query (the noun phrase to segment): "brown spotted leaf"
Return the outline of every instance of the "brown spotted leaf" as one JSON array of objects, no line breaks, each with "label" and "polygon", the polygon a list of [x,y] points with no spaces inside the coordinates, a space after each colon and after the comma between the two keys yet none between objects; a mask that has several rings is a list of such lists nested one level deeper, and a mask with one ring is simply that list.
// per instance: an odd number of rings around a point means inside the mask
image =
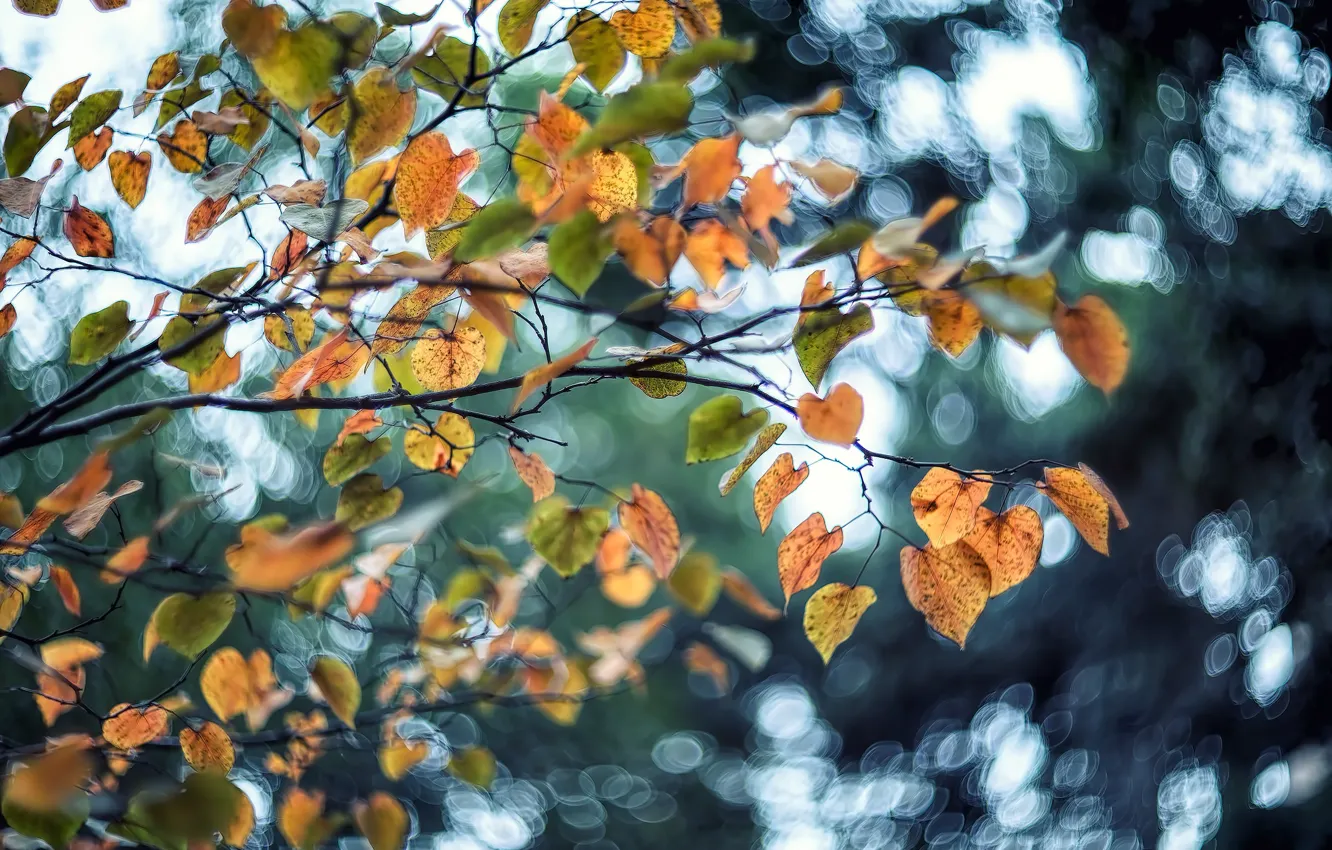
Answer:
[{"label": "brown spotted leaf", "polygon": [[942,548],[904,546],[900,552],[901,572],[904,590],[910,604],[924,615],[928,624],[937,631],[962,647],[969,632],[981,614],[991,594],[991,578],[985,561],[979,553],[965,542],[959,541]]},{"label": "brown spotted leaf", "polygon": [[619,518],[621,526],[628,534],[633,543],[644,552],[652,563],[658,578],[665,580],[675,568],[680,556],[680,533],[676,519],[660,495],[635,483],[631,490],[632,499],[619,504]]},{"label": "brown spotted leaf", "polygon": [[82,257],[111,258],[115,253],[115,240],[111,227],[102,216],[80,205],[77,196],[71,198],[71,205],[64,215],[63,224],[64,233],[77,255]]},{"label": "brown spotted leaf", "polygon": [[803,462],[798,468],[794,467],[792,454],[783,452],[760,478],[755,487],[753,499],[755,513],[760,525],[761,533],[765,533],[771,522],[779,504],[805,481],[809,474],[808,464]]},{"label": "brown spotted leaf", "polygon": [[788,606],[793,595],[814,585],[817,581],[825,560],[842,547],[843,533],[840,525],[828,531],[822,514],[816,511],[790,532],[778,546],[778,573]]},{"label": "brown spotted leaf", "polygon": [[1028,577],[1038,564],[1043,542],[1043,527],[1038,513],[1027,505],[1017,505],[999,514],[982,507],[977,512],[975,526],[963,540],[984,558],[991,576],[990,596],[995,596],[1020,583]]},{"label": "brown spotted leaf", "polygon": [[414,347],[411,356],[412,371],[423,387],[436,391],[457,389],[472,384],[480,374],[486,359],[486,341],[480,331],[473,327],[460,326],[451,334],[437,328],[427,331]]},{"label": "brown spotted leaf", "polygon": [[826,665],[837,648],[849,638],[865,612],[877,599],[877,595],[873,589],[867,586],[852,587],[841,583],[829,583],[814,593],[806,604],[803,621],[805,633],[822,658]]},{"label": "brown spotted leaf", "polygon": [[936,467],[931,469],[912,491],[911,502],[914,514],[919,525],[936,547],[942,547],[961,539],[970,533],[976,521],[977,512],[991,489],[991,482],[964,477],[950,470]]},{"label": "brown spotted leaf", "polygon": [[[1081,469],[1059,468],[1046,468],[1044,475],[1045,479],[1041,489],[1068,519],[1086,542],[1099,553],[1109,556],[1109,530],[1110,506],[1106,498]],[[1104,486],[1097,477],[1097,482]]]}]

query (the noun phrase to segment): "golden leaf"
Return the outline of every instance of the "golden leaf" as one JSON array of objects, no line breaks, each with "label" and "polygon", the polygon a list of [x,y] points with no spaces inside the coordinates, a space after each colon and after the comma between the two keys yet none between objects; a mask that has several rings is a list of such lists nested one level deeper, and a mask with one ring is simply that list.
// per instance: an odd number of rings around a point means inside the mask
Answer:
[{"label": "golden leaf", "polygon": [[171,133],[161,132],[157,137],[157,142],[173,168],[182,173],[193,173],[202,171],[207,158],[208,138],[190,119],[183,119],[174,126]]},{"label": "golden leaf", "polygon": [[749,250],[746,241],[717,219],[708,219],[699,223],[688,233],[684,246],[683,253],[708,287],[716,289],[724,275],[727,262],[739,269],[747,268],[749,264]]},{"label": "golden leaf", "polygon": [[840,525],[828,531],[822,513],[815,512],[793,529],[779,544],[778,555],[778,575],[788,604],[793,595],[814,585],[818,580],[824,561],[842,547],[843,533]]},{"label": "golden leaf", "polygon": [[813,393],[805,393],[797,402],[797,415],[806,434],[818,440],[843,445],[850,445],[855,442],[864,415],[863,400],[859,393],[848,384],[839,383],[832,388],[823,400]]},{"label": "golden leaf", "polygon": [[432,230],[448,222],[455,203],[460,183],[477,167],[479,160],[477,152],[469,149],[454,155],[447,137],[443,133],[429,132],[414,138],[399,159],[394,190],[394,202],[404,227],[404,235],[409,238],[419,229]]},{"label": "golden leaf", "polygon": [[137,207],[145,197],[152,161],[151,155],[146,152],[134,154],[124,151],[116,151],[109,154],[108,165],[113,187],[117,193],[132,209]]},{"label": "golden leaf", "polygon": [[414,346],[411,356],[412,371],[424,388],[437,391],[457,389],[472,384],[480,374],[485,363],[486,343],[484,336],[477,329],[470,327],[459,327],[451,334],[437,328],[429,330]]},{"label": "golden leaf", "polygon": [[975,526],[964,539],[984,560],[989,570],[991,579],[990,596],[996,596],[1021,582],[1030,575],[1038,563],[1043,543],[1043,527],[1038,513],[1026,505],[1017,505],[999,514],[982,507],[977,511]]},{"label": "golden leaf", "polygon": [[963,648],[968,633],[977,621],[991,594],[991,577],[985,561],[979,553],[964,541],[958,541],[941,548],[904,546],[900,552],[901,574],[905,593],[910,604],[924,615],[928,625]]},{"label": "golden leaf", "polygon": [[877,595],[872,588],[865,586],[852,587],[841,583],[830,583],[817,590],[806,604],[803,622],[806,635],[819,653],[825,664],[829,662],[836,648],[849,638],[866,610],[877,600]]},{"label": "golden leaf", "polygon": [[235,758],[234,746],[227,732],[216,723],[204,722],[196,729],[188,727],[181,730],[179,738],[182,752],[187,763],[196,771],[216,770],[224,774],[228,773],[234,764]]},{"label": "golden leaf", "polygon": [[355,542],[352,533],[341,524],[334,522],[320,522],[286,534],[275,534],[256,528],[248,534],[243,530],[241,543],[228,547],[225,557],[238,589],[268,592],[288,590],[301,580],[338,561],[350,552]]},{"label": "golden leaf", "polygon": [[1054,329],[1061,347],[1072,363],[1088,381],[1108,395],[1120,386],[1127,372],[1130,355],[1127,331],[1122,322],[1105,301],[1094,295],[1084,295],[1073,308],[1057,302],[1053,319]]},{"label": "golden leaf", "polygon": [[[1068,519],[1086,542],[1099,553],[1109,556],[1109,530],[1110,506],[1106,497],[1082,469],[1058,468],[1047,468],[1044,473],[1044,482],[1040,488]],[[1103,484],[1098,477],[1096,481],[1103,488]]]},{"label": "golden leaf", "polygon": [[524,400],[534,392],[565,373],[586,358],[598,340],[594,336],[578,348],[548,363],[537,366],[525,373],[511,407],[511,412],[516,412]]},{"label": "golden leaf", "polygon": [[624,48],[637,56],[649,58],[664,57],[669,51],[675,35],[676,26],[675,15],[668,0],[640,0],[636,11],[621,10],[612,15],[610,24]]},{"label": "golden leaf", "polygon": [[414,86],[404,92],[399,90],[391,69],[383,67],[375,67],[367,71],[355,84],[351,93],[352,114],[356,116],[347,133],[347,146],[354,166],[359,165],[384,149],[397,146],[404,139],[411,126],[416,110],[416,90]]},{"label": "golden leaf", "polygon": [[413,424],[404,438],[404,451],[409,461],[419,468],[429,471],[438,471],[456,478],[473,454],[476,442],[474,430],[467,419],[455,413],[447,411],[440,414],[433,427],[433,433],[420,423]]},{"label": "golden leaf", "polygon": [[121,703],[113,708],[102,726],[102,733],[107,742],[123,750],[131,750],[165,735],[169,732],[170,722],[170,714],[159,706],[151,705],[140,708],[131,706],[127,703]]},{"label": "golden leaf", "polygon": [[523,452],[515,446],[509,446],[509,455],[520,479],[531,490],[534,504],[554,493],[556,484],[554,475],[539,454]]},{"label": "golden leaf", "polygon": [[940,467],[931,468],[911,492],[911,503],[916,520],[935,547],[943,547],[967,536],[975,525],[977,512],[991,490],[991,482],[963,477],[957,473]]}]

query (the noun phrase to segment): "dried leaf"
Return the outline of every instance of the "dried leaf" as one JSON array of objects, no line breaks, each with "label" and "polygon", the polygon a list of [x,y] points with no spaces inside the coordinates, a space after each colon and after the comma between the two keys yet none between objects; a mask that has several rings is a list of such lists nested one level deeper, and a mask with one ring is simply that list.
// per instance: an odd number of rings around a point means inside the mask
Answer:
[{"label": "dried leaf", "polygon": [[195,771],[214,770],[224,774],[229,773],[235,762],[235,751],[230,737],[224,729],[216,723],[204,722],[196,729],[188,727],[182,729],[179,736],[181,749],[187,763]]},{"label": "dried leaf", "polygon": [[807,479],[809,474],[809,466],[804,461],[797,469],[793,464],[793,456],[789,453],[782,453],[756,483],[753,499],[755,513],[760,525],[761,533],[765,533],[771,523],[778,505]]},{"label": "dried leaf", "polygon": [[958,541],[941,548],[905,546],[901,549],[900,557],[903,586],[910,604],[924,615],[928,625],[963,648],[968,634],[978,619],[991,595],[992,580],[984,558],[966,542]]},{"label": "dried leaf", "polygon": [[403,223],[405,236],[410,237],[419,229],[432,230],[448,222],[457,197],[459,185],[479,165],[479,154],[470,148],[455,155],[446,135],[436,132],[429,132],[415,137],[402,154],[398,165],[394,193],[395,204]]},{"label": "dried leaf", "polygon": [[462,326],[450,334],[438,328],[427,331],[414,347],[411,356],[412,371],[422,386],[433,391],[450,390],[470,386],[479,376],[486,360],[486,340],[477,328]]},{"label": "dried leaf", "polygon": [[728,495],[740,481],[744,475],[765,452],[773,446],[785,431],[787,427],[785,423],[774,423],[764,427],[759,433],[753,445],[739,464],[728,473],[719,484],[720,494],[724,496]]},{"label": "dried leaf", "polygon": [[[1040,488],[1069,520],[1088,544],[1102,555],[1109,556],[1109,532],[1110,506],[1106,497],[1082,469],[1058,468],[1047,468],[1044,473],[1044,482]],[[1103,488],[1103,483],[1097,477],[1097,483]]]},{"label": "dried leaf", "polygon": [[524,400],[534,392],[544,387],[552,381],[564,374],[587,357],[597,342],[597,338],[593,337],[576,349],[548,363],[537,366],[525,373],[511,406],[511,412],[516,412]]},{"label": "dried leaf", "polygon": [[76,617],[80,615],[81,609],[80,591],[71,574],[67,569],[61,566],[51,566],[50,571],[50,577],[57,590],[63,605],[70,614]]},{"label": "dried leaf", "polygon": [[916,520],[935,548],[941,548],[967,536],[975,525],[977,513],[989,493],[992,485],[990,481],[962,477],[958,473],[939,467],[931,468],[911,492],[911,503]]},{"label": "dried leaf", "polygon": [[749,264],[749,251],[746,241],[717,219],[708,219],[699,223],[688,234],[684,247],[684,254],[707,286],[714,289],[719,285],[725,274],[727,262],[739,269],[747,268]]},{"label": "dried leaf", "polygon": [[170,714],[159,706],[132,707],[127,703],[121,703],[113,708],[102,726],[102,734],[108,743],[123,750],[130,750],[152,741],[168,733],[170,724]]},{"label": "dried leaf", "polygon": [[191,120],[185,119],[178,122],[169,134],[164,132],[157,135],[157,142],[173,168],[182,173],[197,173],[203,170],[208,154],[208,137]]},{"label": "dried leaf", "polygon": [[843,533],[840,525],[828,531],[822,513],[815,512],[793,529],[779,544],[778,555],[778,573],[788,606],[793,595],[814,585],[818,580],[824,561],[842,547]]},{"label": "dried leaf", "polygon": [[723,591],[735,602],[762,619],[775,620],[782,616],[782,611],[769,603],[744,573],[734,568],[727,568],[721,575]]},{"label": "dried leaf", "polygon": [[1061,347],[1072,363],[1088,381],[1108,395],[1120,386],[1127,372],[1130,354],[1126,328],[1106,302],[1094,295],[1085,295],[1071,308],[1060,302],[1056,305],[1053,320],[1054,329]]},{"label": "dried leaf", "polygon": [[103,127],[98,131],[79,140],[73,147],[74,156],[76,161],[84,171],[90,171],[102,162],[110,148],[113,138],[113,131],[108,127]]},{"label": "dried leaf", "polygon": [[658,494],[635,483],[631,490],[631,500],[619,503],[618,513],[620,524],[635,545],[644,552],[653,565],[658,578],[664,580],[668,578],[675,567],[680,555],[680,533],[675,517],[663,500]]},{"label": "dried leaf", "polygon": [[515,446],[509,446],[509,456],[521,481],[531,490],[534,503],[539,502],[554,493],[556,484],[554,475],[539,454],[534,453],[526,454]]},{"label": "dried leaf", "polygon": [[996,596],[1026,579],[1038,564],[1043,542],[1043,529],[1039,514],[1027,505],[1017,505],[999,514],[982,507],[977,511],[975,527],[963,540],[982,557],[988,567],[991,579],[990,596]]},{"label": "dried leaf", "polygon": [[64,215],[63,225],[64,234],[79,257],[110,258],[115,255],[115,242],[112,230],[104,218],[98,214],[80,205],[77,196],[72,196],[71,205]]}]

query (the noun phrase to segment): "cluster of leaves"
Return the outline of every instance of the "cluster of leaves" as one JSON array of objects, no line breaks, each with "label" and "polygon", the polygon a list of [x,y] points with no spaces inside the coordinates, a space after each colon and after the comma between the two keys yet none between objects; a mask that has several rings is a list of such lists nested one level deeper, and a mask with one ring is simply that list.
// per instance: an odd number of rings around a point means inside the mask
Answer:
[{"label": "cluster of leaves", "polygon": [[[789,430],[771,414],[791,416],[807,443],[853,447],[863,458],[858,474],[879,461],[927,470],[910,500],[927,545],[900,549],[905,596],[935,629],[961,646],[990,598],[1024,580],[1039,560],[1041,516],[1024,504],[996,512],[983,505],[995,485],[1009,491],[1027,465],[991,472],[906,460],[862,444],[863,393],[845,382],[823,387],[836,359],[889,309],[924,318],[935,347],[957,357],[987,328],[1024,346],[1049,328],[1087,381],[1110,393],[1124,380],[1129,354],[1124,326],[1095,295],[1066,306],[1048,266],[1059,246],[1011,261],[942,253],[922,236],[958,205],[944,198],[923,215],[890,222],[842,221],[804,247],[781,245],[796,188],[834,205],[854,192],[859,175],[840,162],[775,161],[744,177],[740,149],[770,149],[799,120],[838,112],[843,93],[831,88],[803,104],[728,120],[722,134],[699,138],[677,163],[657,163],[653,141],[689,130],[696,76],[753,57],[751,45],[724,37],[715,0],[645,0],[606,19],[586,7],[534,42],[548,0],[474,2],[462,34],[380,4],[378,21],[350,11],[293,21],[279,6],[232,0],[220,14],[227,41],[189,64],[177,52],[158,57],[130,105],[118,89],[83,93],[88,76],[59,87],[42,107],[28,101],[26,74],[0,69],[0,107],[8,110],[0,204],[25,230],[8,227],[0,275],[38,268],[30,287],[56,273],[112,272],[157,288],[150,310],[136,317],[125,299],[82,317],[70,332],[68,363],[87,372],[52,402],[25,413],[0,438],[0,455],[134,423],[101,441],[76,474],[26,511],[5,493],[0,521],[16,530],[0,545],[9,565],[0,592],[0,636],[34,672],[34,705],[48,728],[71,724],[61,735],[5,752],[22,763],[5,780],[3,812],[11,827],[61,848],[84,826],[91,794],[112,794],[133,765],[174,748],[194,772],[182,783],[138,789],[110,823],[112,834],[168,850],[216,840],[239,847],[255,824],[248,799],[227,780],[239,746],[267,748],[264,769],[288,779],[277,826],[291,847],[315,848],[352,823],[377,850],[400,850],[409,819],[397,799],[378,791],[342,812],[299,782],[344,732],[378,735],[381,772],[396,781],[428,758],[431,741],[403,738],[402,720],[468,705],[533,705],[555,723],[573,724],[585,699],[645,681],[639,654],[680,613],[703,622],[723,593],[761,621],[784,617],[743,574],[693,546],[662,495],[636,481],[611,489],[558,475],[526,443],[545,439],[529,426],[556,397],[619,379],[654,399],[718,390],[688,416],[686,464],[743,456],[719,485],[725,497]],[[334,517],[293,523],[274,514],[243,525],[219,565],[159,550],[161,532],[212,496],[190,497],[111,550],[80,543],[140,481],[111,486],[116,455],[166,424],[173,411],[201,406],[295,415],[313,426],[321,410],[348,414],[321,463],[328,486],[340,488]],[[108,169],[115,192],[131,211],[145,200],[156,168],[189,174],[199,198],[184,227],[194,244],[274,207],[287,233],[271,250],[253,239],[257,257],[183,285],[119,264],[113,217],[46,191],[64,163],[37,180],[24,176],[43,148],[62,133],[80,170]],[[519,567],[493,548],[460,544],[466,562],[425,611],[384,604],[405,554],[432,534],[452,503],[439,500],[404,510],[404,490],[369,470],[395,449],[423,473],[457,480],[483,439],[501,439],[532,500]],[[239,607],[267,604],[404,644],[403,661],[384,673],[364,709],[361,678],[342,657],[312,657],[304,695],[279,685],[267,650],[219,646]],[[161,598],[143,633],[142,659],[167,651],[190,662],[172,689],[103,710],[85,701],[85,671],[106,649],[86,635],[114,611],[127,588]],[[627,610],[647,606],[661,584],[673,601],[636,619],[578,634],[569,648],[544,625],[520,620],[520,603],[548,569],[567,580],[592,567],[602,596]],[[1127,523],[1109,490],[1087,467],[1048,466],[1038,486],[1095,550],[1108,554],[1109,522]],[[687,668],[729,689],[734,666],[761,671],[772,648],[757,630],[705,622],[679,656]],[[877,597],[860,579],[821,585],[804,604],[804,630],[826,663]],[[815,585],[844,532],[814,512],[779,542],[776,573],[787,600]],[[496,81],[525,59],[567,44],[576,65],[531,111],[502,103]],[[742,317],[728,269],[812,267],[798,300]],[[543,310],[600,318],[655,339],[649,348],[553,341]],[[154,363],[185,374],[189,392],[70,415]],[[753,506],[762,532],[811,471],[782,451],[753,486]],[[799,396],[744,361],[748,338],[775,325],[784,336],[761,351],[792,356],[814,391]],[[492,151],[456,150],[442,125],[467,110],[518,120],[497,130]],[[244,351],[227,351],[228,331],[254,321],[286,363],[272,378],[245,370]],[[32,592],[55,593],[76,623],[43,638],[23,635],[20,616]],[[645,295],[618,311],[585,300],[610,264],[643,282]],[[462,187],[494,151],[503,151],[511,175],[488,201],[475,200]],[[481,747],[450,753],[448,770],[483,787],[497,775],[493,754]],[[261,170],[273,157],[298,162],[305,179],[270,185]],[[397,226],[426,250],[384,253],[374,242]],[[516,371],[511,343],[537,340],[543,361]],[[155,138],[121,129],[156,104]],[[606,98],[632,54],[643,79]],[[459,406],[497,393],[510,400],[506,413]],[[21,12],[54,15],[57,0],[13,0]],[[478,21],[489,13],[503,50],[487,50]],[[81,620],[86,599],[112,594],[106,613]],[[24,320],[10,301],[0,312],[0,336]],[[381,316],[364,306],[390,289],[399,297]],[[277,732],[268,723],[299,696],[318,705],[285,712]],[[357,396],[353,384],[370,371],[377,389]]]}]

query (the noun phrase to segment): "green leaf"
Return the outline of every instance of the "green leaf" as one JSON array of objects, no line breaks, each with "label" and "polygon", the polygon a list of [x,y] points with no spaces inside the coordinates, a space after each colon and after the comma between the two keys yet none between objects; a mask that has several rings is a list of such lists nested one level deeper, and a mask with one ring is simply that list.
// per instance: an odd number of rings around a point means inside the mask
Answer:
[{"label": "green leaf", "polygon": [[323,460],[323,474],[330,486],[339,486],[367,468],[389,453],[391,449],[391,441],[387,438],[368,440],[361,433],[348,436],[341,445],[330,446]]},{"label": "green leaf", "polygon": [[411,14],[398,11],[383,3],[376,3],[376,7],[382,22],[390,26],[411,26],[429,21],[433,18],[442,4],[442,0],[436,6],[426,12]]},{"label": "green leaf", "polygon": [[968,268],[963,274],[958,288],[978,309],[985,323],[996,331],[1009,336],[1024,346],[1029,346],[1040,332],[1052,326],[1057,297],[1055,276],[1050,270],[1037,277],[1024,277],[1016,275],[997,276],[997,271],[990,263],[980,262]]},{"label": "green leaf", "polygon": [[26,836],[44,841],[54,848],[64,848],[84,824],[90,814],[90,803],[87,795],[81,792],[71,797],[60,809],[52,811],[41,811],[29,809],[10,800],[7,794],[0,805],[0,809],[9,827]]},{"label": "green leaf", "polygon": [[163,93],[159,102],[159,108],[154,127],[155,132],[162,129],[169,122],[179,116],[186,116],[190,107],[202,100],[210,94],[213,90],[203,88],[197,80],[193,80],[184,86],[170,89]]},{"label": "green leaf", "polygon": [[713,38],[696,44],[686,51],[668,58],[661,66],[657,77],[661,81],[687,83],[692,80],[705,68],[717,68],[724,64],[749,62],[754,58],[756,50],[754,42],[750,39],[740,40],[725,38]]},{"label": "green leaf", "polygon": [[522,53],[531,40],[535,23],[540,12],[547,4],[549,0],[508,0],[500,13],[497,27],[501,43],[509,56],[516,56]]},{"label": "green leaf", "polygon": [[27,171],[36,155],[55,133],[56,129],[51,127],[46,110],[35,106],[26,106],[11,116],[3,147],[3,156],[9,177],[18,177]]},{"label": "green leaf", "polygon": [[333,14],[328,20],[328,24],[337,30],[346,46],[346,53],[344,60],[347,68],[358,69],[364,66],[371,56],[378,36],[379,27],[371,18],[356,12],[344,11]]},{"label": "green leaf", "polygon": [[163,600],[152,615],[151,622],[155,627],[161,643],[193,661],[221,636],[231,621],[236,608],[236,598],[232,593],[220,591],[196,597],[185,593],[176,593]]},{"label": "green leaf", "polygon": [[170,840],[179,840],[188,843],[211,841],[214,833],[225,832],[235,817],[244,793],[219,773],[206,771],[189,775],[173,793],[145,800],[142,805],[143,823],[154,833]]},{"label": "green leaf", "polygon": [[736,454],[744,449],[750,438],[768,423],[769,413],[760,407],[744,414],[741,399],[737,396],[728,394],[713,398],[696,408],[689,417],[686,463],[691,464],[721,459]]},{"label": "green leaf", "polygon": [[364,473],[354,476],[341,490],[336,507],[335,520],[355,531],[393,516],[400,508],[403,501],[403,491],[397,486],[385,488],[379,474]]},{"label": "green leaf", "polygon": [[[419,88],[433,93],[451,102],[466,82],[471,64],[474,45],[464,42],[454,36],[448,36],[438,43],[433,51],[416,63],[412,70],[412,75]],[[473,84],[458,100],[458,106],[471,107],[483,105],[492,78],[488,78]],[[478,74],[487,73],[491,68],[491,60],[478,45],[475,49],[475,69]]]},{"label": "green leaf", "polygon": [[[224,349],[224,329],[219,329],[199,339],[187,351],[168,358],[166,362],[190,374],[198,376],[204,372]],[[159,351],[165,352],[193,338],[199,333],[214,326],[220,326],[223,320],[218,316],[199,319],[197,324],[182,316],[176,316],[169,321],[158,340]]]},{"label": "green leaf", "polygon": [[802,370],[814,388],[818,389],[834,357],[852,341],[872,330],[874,325],[870,308],[865,303],[857,303],[845,314],[835,309],[819,310],[805,314],[804,321],[797,327],[793,339],[794,347]]},{"label": "green leaf", "polygon": [[305,204],[293,204],[285,207],[279,217],[284,224],[301,231],[318,240],[329,241],[345,231],[370,209],[368,202],[357,198],[341,198],[320,206]]},{"label": "green leaf", "polygon": [[212,302],[214,297],[221,294],[240,280],[249,269],[245,267],[231,267],[211,272],[194,284],[193,291],[182,294],[179,310],[181,314],[194,314],[204,312]]},{"label": "green leaf", "polygon": [[670,133],[687,126],[693,103],[691,92],[684,86],[674,82],[641,83],[610,99],[593,126],[581,135],[571,151],[571,156],[578,156],[597,149],[610,148],[622,142],[649,136]]},{"label": "green leaf", "polygon": [[861,220],[849,220],[838,224],[831,230],[825,233],[812,245],[794,259],[791,264],[794,268],[840,255],[859,248],[877,229],[871,224]]},{"label": "green leaf", "polygon": [[715,556],[700,552],[689,552],[681,560],[668,579],[668,590],[696,617],[705,617],[714,606],[722,588],[722,577]]},{"label": "green leaf", "polygon": [[536,219],[527,205],[516,199],[498,199],[475,213],[469,221],[454,252],[454,260],[464,263],[493,257],[508,249],[518,247],[530,237],[537,225]]},{"label": "green leaf", "polygon": [[553,495],[536,504],[529,515],[526,531],[526,536],[534,551],[563,577],[571,577],[595,557],[602,537],[609,527],[609,512],[602,508],[574,508],[562,495]]},{"label": "green leaf", "polygon": [[31,79],[29,75],[11,68],[0,68],[0,107],[7,106],[21,99],[24,91]]},{"label": "green leaf", "polygon": [[85,75],[63,85],[53,94],[49,106],[51,120],[55,120],[77,100],[90,75]]},{"label": "green leaf", "polygon": [[451,612],[455,611],[464,603],[470,600],[484,600],[494,591],[494,584],[480,569],[470,567],[458,570],[450,579],[443,600],[446,609]]},{"label": "green leaf", "polygon": [[110,354],[126,336],[132,326],[128,317],[128,301],[120,300],[101,310],[86,315],[75,325],[70,338],[69,363],[76,365],[89,365]]},{"label": "green leaf", "polygon": [[552,273],[568,288],[580,297],[584,296],[598,278],[614,246],[608,231],[591,211],[584,209],[552,230],[549,239],[549,260]]},{"label": "green leaf", "polygon": [[581,74],[598,92],[602,92],[619,73],[626,63],[626,52],[613,28],[607,22],[592,11],[584,9],[579,11],[569,19],[566,29],[566,38],[574,56],[574,61],[586,65]]},{"label": "green leaf", "polygon": [[315,99],[331,90],[330,79],[342,69],[343,48],[332,27],[321,21],[311,20],[292,31],[282,30],[277,32],[272,48],[267,53],[251,58],[252,66],[261,83],[279,100],[298,113],[304,111]]},{"label": "green leaf", "polygon": [[67,148],[72,148],[74,144],[103,125],[119,108],[122,97],[122,90],[105,90],[88,95],[77,104],[71,113]]},{"label": "green leaf", "polygon": [[310,668],[310,674],[322,697],[336,716],[350,727],[355,727],[355,717],[361,702],[361,687],[354,671],[344,660],[333,656],[324,655],[316,658]]},{"label": "green leaf", "polygon": [[[639,377],[631,375],[629,381],[650,398],[659,399],[680,395],[687,387],[687,382],[658,377]],[[632,363],[642,365],[642,369],[657,372],[665,372],[683,375],[687,374],[687,367],[683,360],[672,358],[643,358]]]}]

